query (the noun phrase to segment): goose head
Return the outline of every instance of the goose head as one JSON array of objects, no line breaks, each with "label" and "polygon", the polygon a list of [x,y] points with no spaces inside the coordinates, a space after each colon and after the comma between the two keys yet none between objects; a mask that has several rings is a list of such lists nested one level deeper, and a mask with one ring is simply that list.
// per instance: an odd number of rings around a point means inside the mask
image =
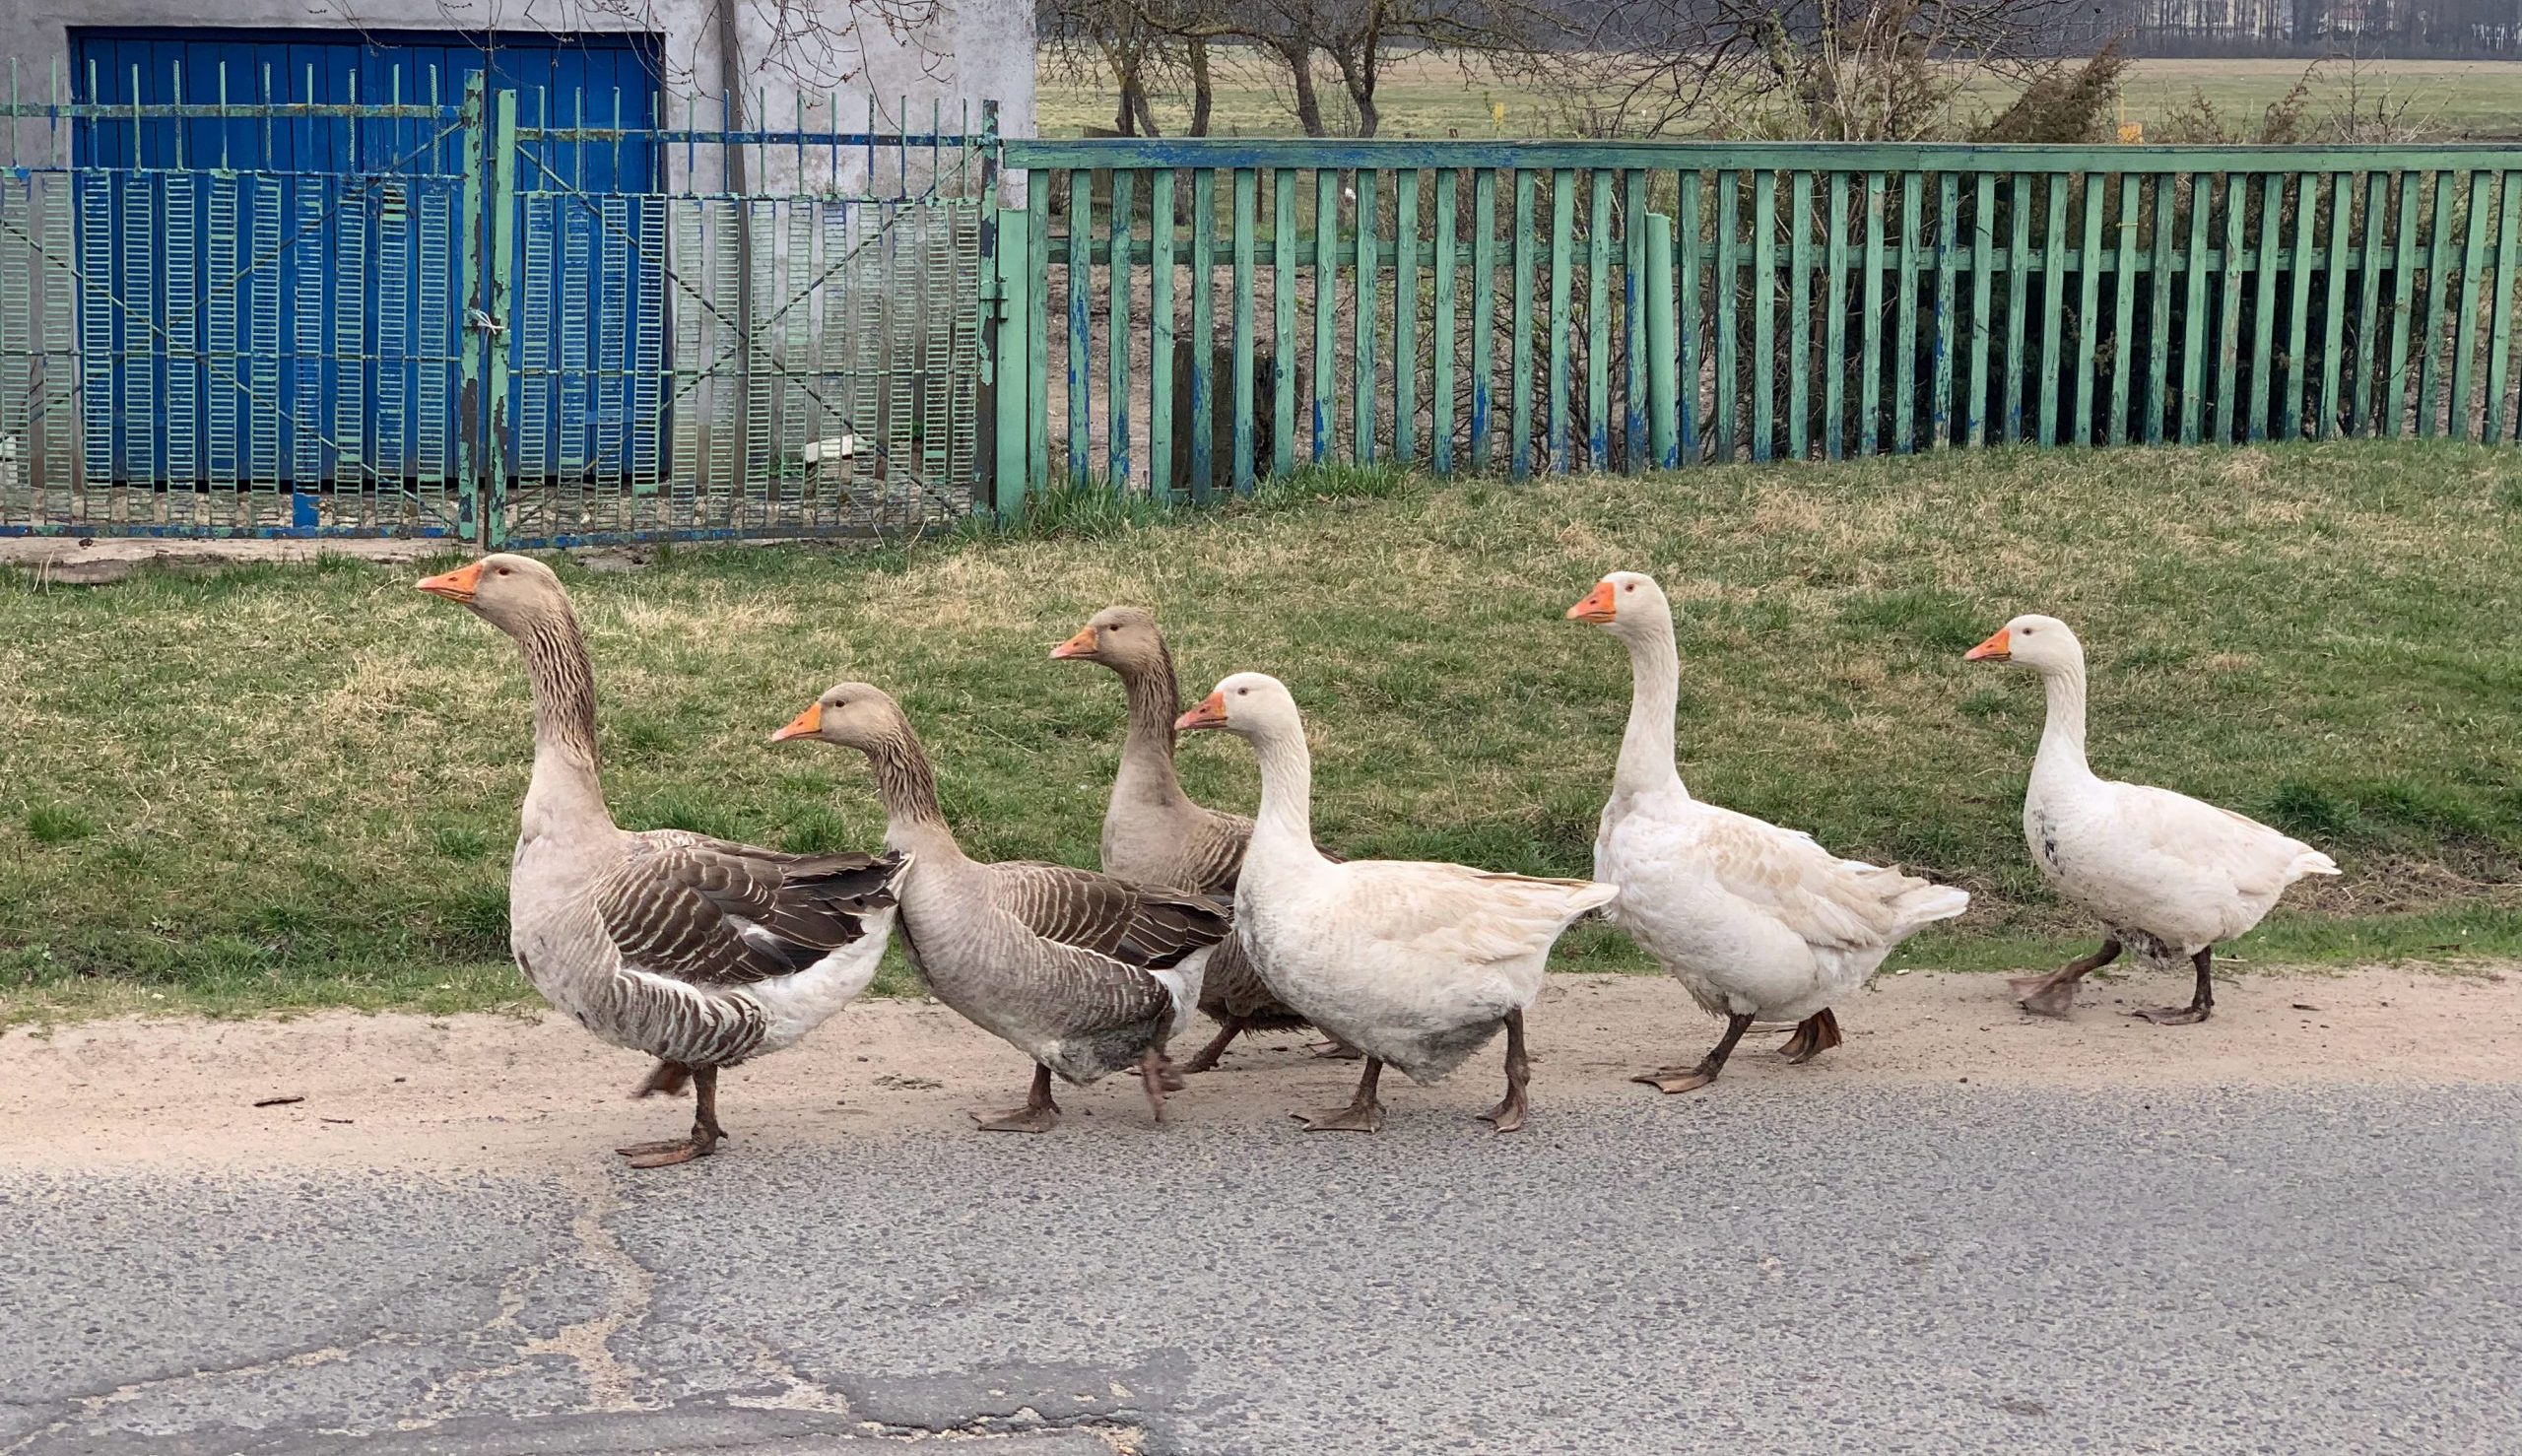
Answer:
[{"label": "goose head", "polygon": [[769,738],[771,743],[810,737],[872,754],[904,738],[908,718],[894,697],[869,684],[852,682],[835,685]]},{"label": "goose head", "polygon": [[2028,667],[2044,676],[2081,670],[2085,661],[2079,638],[2062,621],[2045,615],[2027,614],[2014,618],[1990,637],[1968,651],[1964,660],[2005,662]]},{"label": "goose head", "polygon": [[1616,571],[1601,578],[1587,595],[1565,611],[1565,618],[1597,625],[1623,639],[1636,635],[1671,635],[1672,621],[1669,600],[1653,576],[1633,571]]},{"label": "goose head", "polygon": [[536,624],[568,615],[566,591],[550,567],[530,558],[502,553],[486,556],[448,572],[427,577],[416,583],[417,589],[462,606],[513,637]]},{"label": "goose head", "polygon": [[1220,730],[1250,739],[1302,733],[1300,716],[1292,695],[1283,683],[1268,675],[1246,672],[1225,677],[1208,696],[1174,721],[1177,731]]},{"label": "goose head", "polygon": [[1144,609],[1116,605],[1095,615],[1084,628],[1049,652],[1052,659],[1094,661],[1123,673],[1159,666],[1165,653],[1154,615]]}]

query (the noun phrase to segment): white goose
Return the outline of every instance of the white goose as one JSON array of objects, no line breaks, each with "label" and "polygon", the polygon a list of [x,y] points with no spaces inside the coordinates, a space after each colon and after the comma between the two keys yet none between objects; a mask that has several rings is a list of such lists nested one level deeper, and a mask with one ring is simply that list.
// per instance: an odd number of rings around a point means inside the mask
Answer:
[{"label": "white goose", "polygon": [[1263,674],[1232,674],[1175,724],[1181,730],[1222,729],[1250,741],[1261,768],[1261,803],[1236,889],[1235,933],[1269,988],[1294,1011],[1367,1055],[1361,1081],[1349,1106],[1305,1118],[1306,1130],[1374,1132],[1383,1120],[1376,1088],[1386,1062],[1426,1085],[1445,1076],[1504,1028],[1506,1095],[1482,1117],[1502,1134],[1522,1127],[1528,1111],[1523,1012],[1540,993],[1549,949],[1569,923],[1614,895],[1613,886],[1487,872],[1446,862],[1330,861],[1314,846],[1309,816],[1311,770],[1301,718],[1285,685]]},{"label": "white goose", "polygon": [[2061,894],[2101,921],[2106,936],[2099,950],[2047,975],[2011,981],[2024,1010],[2045,1016],[2066,1017],[2081,977],[2114,960],[2127,946],[2160,964],[2190,960],[2197,977],[2192,1004],[2134,1013],[2159,1026],[2204,1023],[2213,1012],[2212,948],[2255,927],[2293,882],[2306,876],[2341,873],[2329,856],[2243,816],[2165,789],[2101,779],[2091,772],[2086,755],[2087,678],[2082,644],[2066,624],[2045,615],[2019,616],[1965,655],[1968,659],[2018,663],[2040,674],[2047,694],[2047,719],[2030,774],[2024,810],[2026,843],[2042,875]]},{"label": "white goose", "polygon": [[1652,576],[1624,571],[1605,576],[1565,616],[1600,626],[1626,645],[1632,662],[1632,703],[1610,798],[1600,816],[1594,875],[1621,888],[1606,915],[1629,933],[1707,1011],[1728,1023],[1720,1040],[1696,1066],[1661,1068],[1633,1079],[1674,1093],[1714,1082],[1740,1037],[1757,1021],[1799,1023],[1781,1053],[1798,1064],[1842,1041],[1831,1007],[1861,987],[1895,946],[1925,925],[1963,913],[1967,893],[1890,869],[1836,857],[1808,835],[1692,798],[1677,773],[1675,752],[1678,659],[1669,601]]}]

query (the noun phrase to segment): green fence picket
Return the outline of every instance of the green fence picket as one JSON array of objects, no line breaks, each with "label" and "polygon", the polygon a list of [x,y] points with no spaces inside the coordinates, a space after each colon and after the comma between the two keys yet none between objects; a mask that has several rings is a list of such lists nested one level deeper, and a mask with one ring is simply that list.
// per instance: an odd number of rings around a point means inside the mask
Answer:
[{"label": "green fence picket", "polygon": [[1272,474],[1284,475],[1295,469],[1295,400],[1296,315],[1300,285],[1298,261],[1297,168],[1281,165],[1273,172],[1273,371],[1272,382],[1273,428]]},{"label": "green fence picket", "polygon": [[1359,465],[1371,464],[1376,457],[1376,409],[1379,381],[1376,347],[1380,326],[1377,284],[1381,250],[1378,220],[1380,181],[1377,171],[1362,168],[1355,173],[1356,240],[1354,278],[1355,312],[1352,343],[1352,460]]},{"label": "green fence picket", "polygon": [[2377,369],[2387,367],[2387,357],[2381,353],[2380,337],[2386,327],[2378,306],[2384,285],[2380,260],[2389,237],[2386,229],[2391,175],[2379,168],[2367,175],[2366,196],[2359,232],[2357,332],[2352,397],[2353,416],[2350,432],[2377,434],[2374,400]]},{"label": "green fence picket", "polygon": [[1809,170],[1799,168],[1792,174],[1789,217],[1790,310],[1789,314],[1787,448],[1790,458],[1803,459],[1808,452],[1809,377],[1811,370],[1811,248],[1813,178]]},{"label": "green fence picket", "polygon": [[2458,302],[2451,319],[2454,349],[2447,404],[2447,433],[2456,439],[2470,437],[2470,399],[2479,330],[2480,275],[2484,265],[2488,224],[2490,216],[2489,172],[2467,173],[2464,206],[2467,224],[2461,263]]},{"label": "green fence picket", "polygon": [[1393,460],[1405,468],[1416,460],[1418,329],[1421,259],[1420,225],[1420,171],[1407,167],[1395,175],[1395,234],[1394,344]]},{"label": "green fence picket", "polygon": [[1678,464],[1680,447],[1678,381],[1676,377],[1677,340],[1674,265],[1674,220],[1655,214],[1638,213],[1631,216],[1643,222],[1646,261],[1642,286],[1646,314],[1645,347],[1648,367],[1647,406],[1649,444],[1654,463],[1667,469]]},{"label": "green fence picket", "polygon": [[1337,171],[1323,165],[1315,170],[1313,357],[1309,411],[1309,459],[1317,466],[1327,461],[1332,449],[1332,404],[1335,386],[1335,331],[1338,303],[1337,240],[1339,205]]},{"label": "green fence picket", "polygon": [[2074,391],[2073,443],[2082,447],[2102,443],[2094,434],[2093,408],[2097,382],[2095,370],[2099,330],[2103,205],[2106,199],[2107,179],[2095,173],[2086,173],[2080,178],[2083,190],[2082,234],[2080,247],[2076,367],[2069,382]]},{"label": "green fence picket", "polygon": [[1536,174],[1528,168],[1518,168],[1513,172],[1513,233],[1510,239],[1511,270],[1510,411],[1509,474],[1515,480],[1529,479],[1532,471],[1533,386],[1533,267]]},{"label": "green fence picket", "polygon": [[1959,246],[1958,232],[1959,176],[1948,170],[1938,177],[1938,202],[1935,252],[1934,337],[1931,355],[1932,380],[1928,447],[1944,449],[1953,439],[1954,343],[1958,309],[1956,295]]},{"label": "green fence picket", "polygon": [[1176,425],[1173,405],[1174,362],[1177,334],[1175,316],[1175,172],[1170,167],[1153,172],[1150,189],[1150,446],[1147,472],[1151,498],[1161,502],[1172,501],[1178,484],[1172,476],[1172,454]]},{"label": "green fence picket", "polygon": [[1214,168],[1198,168],[1192,172],[1192,204],[1193,243],[1189,279],[1191,293],[1189,361],[1191,365],[1188,464],[1192,499],[1205,503],[1213,495],[1215,476],[1215,287],[1217,215]]},{"label": "green fence picket", "polygon": [[1715,318],[1715,353],[1711,406],[1713,460],[1724,462],[1732,460],[1738,432],[1736,370],[1739,352],[1737,298],[1739,284],[1738,251],[1740,173],[1719,170],[1715,175],[1715,227],[1713,267],[1709,288]]},{"label": "green fence picket", "polygon": [[2413,168],[2401,174],[2399,198],[2395,218],[2392,310],[2388,364],[2383,382],[2387,391],[2381,406],[2382,432],[2386,437],[2400,434],[2409,389],[2409,350],[2420,235],[2419,209],[2422,174]]},{"label": "green fence picket", "polygon": [[1622,314],[1626,330],[1624,393],[1625,467],[1632,475],[1648,468],[1651,447],[1648,423],[1649,396],[1647,321],[1648,305],[1645,288],[1648,224],[1647,175],[1643,169],[1630,167],[1624,174],[1622,229],[1624,247]]},{"label": "green fence picket", "polygon": [[1825,249],[1825,341],[1822,364],[1824,399],[1823,440],[1825,457],[1834,460],[1843,458],[1847,369],[1846,323],[1850,251],[1848,234],[1849,177],[1843,172],[1832,172],[1828,182]]},{"label": "green fence picket", "polygon": [[1855,452],[1860,458],[1874,454],[1880,440],[1880,388],[1883,354],[1883,293],[1885,175],[1875,171],[1867,175],[1865,199],[1864,278],[1862,290],[1862,357],[1859,363],[1859,398]]},{"label": "green fence picket", "polygon": [[1764,168],[1753,174],[1753,198],[1751,275],[1754,333],[1750,363],[1752,390],[1750,440],[1750,458],[1757,462],[1770,459],[1773,447],[1777,350],[1775,338],[1776,287],[1775,241],[1776,220],[1775,173]]},{"label": "green fence picket", "polygon": [[2277,174],[2261,178],[2261,216],[2256,251],[2251,379],[2247,430],[2251,440],[2265,440],[2269,431],[2275,322],[2277,310],[2277,264],[2281,241],[2285,179]]},{"label": "green fence picket", "polygon": [[1495,303],[1495,169],[1482,166],[1474,175],[1474,204],[1473,298],[1471,311],[1471,397],[1470,453],[1473,470],[1488,469],[1493,448],[1493,389],[1495,372],[1493,338]]},{"label": "green fence picket", "polygon": [[1701,334],[1700,329],[1700,173],[1693,168],[1677,172],[1676,238],[1678,360],[1677,364],[1678,464],[1693,464],[1699,460],[1703,415],[1700,402]]},{"label": "green fence picket", "polygon": [[1431,470],[1440,477],[1453,470],[1457,373],[1456,289],[1458,264],[1458,173],[1449,167],[1436,170],[1434,184],[1434,276],[1432,304],[1433,344],[1431,365]]},{"label": "green fence picket", "polygon": [[1555,474],[1567,473],[1571,448],[1569,425],[1569,378],[1572,368],[1570,338],[1575,172],[1560,168],[1552,173],[1552,216],[1549,310],[1549,395],[1547,446],[1550,470]]},{"label": "green fence picket", "polygon": [[1067,299],[1069,308],[1066,372],[1069,435],[1069,474],[1072,486],[1083,487],[1090,477],[1091,390],[1091,351],[1089,343],[1093,184],[1091,171],[1080,169],[1069,172]]},{"label": "green fence picket", "polygon": [[2223,264],[2220,280],[2221,306],[2216,342],[2217,380],[2214,401],[2215,442],[2232,443],[2238,415],[2236,377],[2239,364],[2245,226],[2248,212],[2249,175],[2236,172],[2228,177],[2224,199],[2225,217]]},{"label": "green fence picket", "polygon": [[1131,256],[1134,228],[1134,172],[1118,169],[1110,174],[1105,314],[1106,391],[1107,435],[1106,478],[1114,488],[1126,492],[1131,483],[1130,398],[1130,327],[1132,310]]},{"label": "green fence picket", "polygon": [[2278,431],[2289,440],[2302,437],[2302,405],[2307,383],[2308,316],[2317,204],[2317,175],[2305,172],[2294,179],[2294,231],[2289,275],[2290,300],[2282,405],[2277,422]]},{"label": "green fence picket", "polygon": [[2131,440],[2128,392],[2135,333],[2135,302],[2138,290],[2140,184],[2135,177],[2121,176],[2113,179],[2118,201],[2111,349],[2110,396],[2106,442],[2121,445]]},{"label": "green fence picket", "polygon": [[2008,289],[2006,369],[2000,416],[2004,442],[2016,442],[2024,438],[2024,381],[2028,371],[2025,354],[2032,205],[2032,174],[2017,173],[2011,177],[2009,190],[2011,232],[2007,260]]},{"label": "green fence picket", "polygon": [[1976,177],[1973,201],[1971,356],[1964,418],[1967,443],[1975,448],[1987,443],[1987,408],[1989,373],[1989,355],[1992,339],[1992,288],[1994,273],[1995,176],[1983,172]]},{"label": "green fence picket", "polygon": [[2049,174],[2044,218],[2040,315],[2042,320],[2038,411],[2038,442],[2044,447],[2056,444],[2060,399],[2065,293],[2066,246],[2069,177],[2062,172]]},{"label": "green fence picket", "polygon": [[1257,206],[1258,172],[1245,166],[1230,173],[1234,231],[1231,246],[1231,482],[1237,494],[1250,494],[1256,483],[1255,361]]},{"label": "green fence picket", "polygon": [[1586,342],[1587,379],[1587,468],[1600,472],[1608,468],[1610,409],[1609,386],[1609,285],[1612,221],[1612,173],[1598,169],[1590,173],[1588,182],[1587,313]]},{"label": "green fence picket", "polygon": [[1905,454],[1914,449],[1915,441],[1919,244],[1918,223],[1922,205],[1922,176],[1913,170],[1902,173],[1898,262],[1897,317],[1893,340],[1895,413],[1893,423],[1893,450]]},{"label": "green fence picket", "polygon": [[2427,237],[2426,289],[2418,330],[2421,365],[2417,409],[2417,433],[2427,438],[2438,433],[2438,399],[2441,383],[2442,344],[2437,331],[2444,326],[2445,297],[2451,265],[2455,173],[2447,168],[2435,171],[2433,207]]},{"label": "green fence picket", "polygon": [[2180,443],[2197,444],[2202,438],[2208,389],[2206,385],[2209,253],[2208,240],[2214,207],[2214,177],[2202,173],[2193,179],[2189,206],[2187,267],[2181,381]]},{"label": "green fence picket", "polygon": [[2354,175],[2342,172],[2329,176],[2329,228],[2324,269],[2324,290],[2322,365],[2316,437],[2334,438],[2343,427],[2341,383],[2350,232],[2354,202]]},{"label": "green fence picket", "polygon": [[[2487,443],[2497,443],[2505,437],[2504,418],[2509,405],[2515,404],[2510,394],[2510,350],[2518,279],[2522,279],[2522,258],[2516,257],[2517,232],[2522,232],[2522,172],[2504,171],[2500,180],[2494,282],[2490,293],[2489,353],[2487,376],[2487,409],[2483,436]],[[2522,420],[2513,427],[2517,437],[2522,437]]]}]

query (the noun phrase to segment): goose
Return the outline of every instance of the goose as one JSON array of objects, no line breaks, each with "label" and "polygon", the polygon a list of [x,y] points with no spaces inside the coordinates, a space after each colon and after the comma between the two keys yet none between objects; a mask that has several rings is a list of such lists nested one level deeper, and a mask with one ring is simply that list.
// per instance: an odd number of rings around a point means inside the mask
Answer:
[{"label": "goose", "polygon": [[654,1055],[660,1062],[633,1095],[695,1092],[696,1115],[690,1136],[618,1149],[633,1168],[663,1167],[711,1155],[725,1136],[715,1112],[718,1071],[792,1045],[863,991],[874,977],[895,917],[899,855],[789,854],[678,830],[626,831],[611,819],[600,785],[592,666],[564,588],[549,567],[529,558],[498,553],[417,583],[419,590],[465,607],[512,638],[519,648],[533,698],[534,758],[510,877],[510,944],[517,966],[545,999],[607,1042]]},{"label": "goose", "polygon": [[1137,887],[1095,872],[1037,861],[976,862],[963,853],[940,807],[933,770],[907,716],[894,698],[867,683],[843,683],[830,689],[772,736],[773,742],[812,737],[864,752],[888,816],[885,846],[909,860],[898,886],[900,938],[911,960],[940,1001],[1033,1060],[1033,1079],[1024,1105],[974,1116],[984,1131],[1048,1133],[1059,1119],[1051,1077],[1084,1087],[1123,1067],[1137,1067],[1154,1117],[1161,1122],[1164,1092],[1179,1086],[1164,1051],[1197,1005],[1204,967],[1232,926],[1229,905],[1195,893]]},{"label": "goose", "polygon": [[1504,1099],[1480,1116],[1501,1134],[1521,1129],[1529,1112],[1524,1013],[1541,991],[1547,955],[1567,924],[1614,897],[1615,887],[1578,880],[1532,878],[1435,862],[1332,861],[1315,849],[1310,827],[1311,766],[1299,710],[1285,684],[1264,674],[1232,674],[1175,723],[1180,730],[1223,730],[1247,740],[1257,757],[1261,778],[1260,807],[1235,893],[1236,935],[1270,989],[1301,1016],[1365,1054],[1362,1077],[1348,1106],[1300,1117],[1307,1131],[1375,1132],[1383,1122],[1377,1083],[1387,1063],[1424,1085],[1442,1079],[1503,1029],[1506,1035]]},{"label": "goose", "polygon": [[1601,815],[1595,848],[1595,878],[1621,887],[1606,913],[1680,981],[1701,1008],[1727,1022],[1720,1040],[1694,1067],[1667,1066],[1631,1079],[1673,1093],[1703,1088],[1715,1080],[1741,1037],[1756,1021],[1797,1023],[1780,1054],[1797,1065],[1842,1042],[1833,1007],[1864,985],[1895,946],[1930,923],[1963,914],[1967,893],[1888,868],[1835,856],[1808,834],[1694,799],[1677,773],[1675,744],[1679,668],[1670,601],[1652,576],[1621,570],[1604,577],[1564,615],[1600,627],[1627,646],[1632,668],[1632,702],[1609,799]]},{"label": "goose", "polygon": [[2091,772],[2086,756],[2087,677],[2083,645],[2067,625],[2052,616],[2020,615],[1965,654],[1965,660],[2020,664],[2041,676],[2047,697],[2046,721],[2030,772],[2023,818],[2027,848],[2044,879],[2064,897],[2101,922],[2104,938],[2098,950],[2044,976],[2010,979],[2022,1007],[2036,1015],[2065,1018],[2081,979],[2133,948],[2150,962],[2169,966],[2187,960],[2195,970],[2195,990],[2189,1006],[2143,1009],[2132,1014],[2157,1026],[2195,1025],[2209,1020],[2213,1012],[2212,948],[2251,930],[2299,878],[2340,874],[2330,856],[2239,814],[2166,789],[2102,779]]},{"label": "goose", "polygon": [[[1174,767],[1175,718],[1181,709],[1174,663],[1153,614],[1118,605],[1096,614],[1080,630],[1051,651],[1052,659],[1099,663],[1122,678],[1128,704],[1127,734],[1101,831],[1100,856],[1102,872],[1135,884],[1171,887],[1231,898],[1253,822],[1199,805],[1183,791]],[[1241,950],[1239,939],[1229,936],[1214,952],[1203,978],[1199,1009],[1220,1024],[1216,1036],[1179,1070],[1197,1075],[1214,1069],[1231,1042],[1246,1030],[1301,1029],[1309,1024],[1273,996]],[[1336,1041],[1319,1054],[1354,1060],[1359,1053]]]}]

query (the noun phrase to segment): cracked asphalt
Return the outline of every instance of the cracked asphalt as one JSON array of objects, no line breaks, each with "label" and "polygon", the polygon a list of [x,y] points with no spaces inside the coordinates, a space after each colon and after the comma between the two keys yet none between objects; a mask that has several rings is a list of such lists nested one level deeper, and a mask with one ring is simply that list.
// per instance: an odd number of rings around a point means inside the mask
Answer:
[{"label": "cracked asphalt", "polygon": [[505,1171],[80,1169],[0,1171],[0,1454],[790,1452],[877,1450],[953,1433],[1013,1453],[1659,1452],[1725,1444],[1766,1451],[2511,1453],[2522,1416],[2522,1087],[2475,1085],[2049,1090],[1815,1083],[1680,1098],[1587,1092],[1544,1101],[1531,1132],[1506,1140],[1425,1102],[1373,1140],[1196,1121],[1027,1139],[888,1132],[796,1149],[748,1143],[693,1167],[634,1175],[587,1154]]}]

